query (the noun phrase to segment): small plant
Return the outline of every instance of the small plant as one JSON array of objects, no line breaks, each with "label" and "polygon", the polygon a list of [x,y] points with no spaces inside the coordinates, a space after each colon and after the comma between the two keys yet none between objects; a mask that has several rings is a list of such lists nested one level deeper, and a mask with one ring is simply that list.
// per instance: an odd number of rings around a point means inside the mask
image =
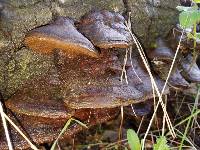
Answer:
[{"label": "small plant", "polygon": [[137,134],[134,130],[130,129],[127,130],[127,135],[128,143],[131,149],[132,150],[141,150],[141,145],[140,140]]},{"label": "small plant", "polygon": [[200,33],[197,32],[197,26],[200,22],[200,11],[199,7],[200,3],[200,0],[193,0],[192,6],[188,7],[182,6],[177,6],[177,9],[182,12],[179,15],[179,23],[181,28],[186,32],[187,36],[188,39],[192,39],[194,42],[194,48],[195,50],[196,46],[197,41],[199,44],[200,40]]},{"label": "small plant", "polygon": [[168,144],[167,146],[167,141],[165,136],[162,136],[158,138],[156,144],[154,144],[153,149],[154,150],[170,150]]},{"label": "small plant", "polygon": [[[141,143],[139,138],[137,134],[134,130],[130,129],[128,129],[127,132],[127,137],[128,143],[130,147],[131,150],[141,150]],[[156,141],[157,141],[156,144],[153,145],[153,150],[170,150],[168,144],[167,146],[167,141],[165,136],[162,136],[158,137]]]}]

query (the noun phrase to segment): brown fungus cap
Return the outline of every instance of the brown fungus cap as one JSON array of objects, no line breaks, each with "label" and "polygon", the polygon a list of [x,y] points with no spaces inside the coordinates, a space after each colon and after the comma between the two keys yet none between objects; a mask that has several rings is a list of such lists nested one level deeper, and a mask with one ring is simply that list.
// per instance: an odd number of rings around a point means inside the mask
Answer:
[{"label": "brown fungus cap", "polygon": [[132,39],[130,34],[125,24],[125,20],[123,16],[118,13],[114,12],[110,12],[105,10],[98,11],[96,10],[90,12],[82,17],[80,21],[77,26],[81,33],[82,33],[96,46],[100,48],[108,49],[109,48],[128,48],[132,43]]},{"label": "brown fungus cap", "polygon": [[174,52],[170,48],[166,46],[166,44],[163,39],[159,38],[156,41],[156,48],[154,49],[148,50],[147,53],[149,59],[152,60],[168,61],[172,61],[174,57]]},{"label": "brown fungus cap", "polygon": [[[11,113],[9,111],[8,115],[20,129],[23,133],[25,133],[30,140],[35,144],[40,144],[53,142],[56,139],[63,128],[65,126],[67,119],[61,119],[57,118],[52,120],[51,116],[49,114],[49,118],[46,118],[46,121],[41,122],[41,119],[36,118],[33,116],[28,116],[23,114]],[[88,128],[101,123],[106,122],[112,119],[117,116],[119,112],[119,108],[116,108],[112,109],[83,109],[76,111],[74,117],[81,121],[81,122],[85,123]],[[14,149],[18,150],[19,149],[26,149],[30,148],[30,146],[24,138],[11,126],[10,131],[10,135]],[[64,139],[70,141],[74,135],[81,131],[85,130],[86,128],[79,124],[75,122],[72,122],[70,126],[66,129],[62,136],[58,139],[60,140]],[[5,136],[2,125],[2,122],[0,122],[0,149],[3,150],[7,150],[8,148],[7,142]]]},{"label": "brown fungus cap", "polygon": [[[78,77],[72,76],[74,77],[67,75],[68,71],[63,71],[61,74],[62,81],[70,80],[72,82],[66,84],[66,90],[70,83],[72,88],[68,90],[67,89],[63,100],[66,104],[66,106],[77,109],[86,108],[111,108],[119,106],[126,106],[130,104],[138,103],[143,102],[153,97],[152,91],[151,80],[146,70],[141,66],[141,62],[138,58],[138,56],[134,53],[132,57],[133,67],[127,66],[127,73],[128,85],[124,79],[122,83],[118,74],[106,74],[106,72],[100,76],[86,76],[88,75],[80,76],[82,75],[77,76],[78,72],[77,71],[75,75]],[[160,91],[161,91],[164,84],[164,82],[157,77],[154,78],[156,82]],[[168,88],[165,89],[164,95],[168,93]],[[91,64],[98,64],[98,62]],[[79,67],[74,67],[77,68]]]},{"label": "brown fungus cap", "polygon": [[143,93],[137,90],[135,87],[131,86],[127,86],[123,85],[121,86],[117,85],[119,86],[109,87],[88,87],[81,90],[80,93],[71,93],[65,97],[64,101],[68,107],[76,109],[89,108],[114,108],[120,106],[126,106],[133,103],[139,103],[146,100],[147,97],[143,95]]},{"label": "brown fungus cap", "polygon": [[184,89],[188,88],[190,85],[189,84],[185,79],[180,73],[180,71],[177,67],[171,74],[169,80],[169,84],[175,88]]},{"label": "brown fungus cap", "polygon": [[[178,70],[177,65],[175,65],[171,73],[168,81],[169,85],[176,89],[184,89],[189,87],[189,84],[181,74],[179,68]],[[164,62],[160,61],[161,62],[157,61],[152,61],[153,70],[156,72],[161,79],[166,80],[168,74],[170,69],[171,63]]]},{"label": "brown fungus cap", "polygon": [[19,114],[23,114],[25,115],[38,117],[56,119],[68,119],[74,114],[73,110],[66,107],[64,105],[61,94],[60,90],[59,85],[56,85],[51,82],[51,78],[48,76],[43,76],[45,77],[41,78],[34,79],[26,83],[23,87],[23,88],[17,91],[14,96],[13,96],[5,102],[6,107]]},{"label": "brown fungus cap", "polygon": [[153,109],[152,110],[153,106],[154,103],[152,102],[155,100],[151,99],[147,101],[149,102],[148,103],[144,102],[136,104],[131,105],[124,107],[124,110],[125,114],[131,117],[131,116],[134,117],[136,116],[134,115],[141,116],[146,116],[151,113]]},{"label": "brown fungus cap", "polygon": [[[180,73],[180,71],[177,67],[176,65],[175,65],[171,73],[168,81],[169,85],[173,87],[173,88],[180,89],[184,89],[189,87],[189,84],[185,79]],[[161,79],[166,80],[168,74],[170,69],[171,63],[162,62],[156,61],[152,61],[153,70],[156,72]]]},{"label": "brown fungus cap", "polygon": [[[168,74],[174,57],[174,53],[171,48],[170,49],[162,38],[158,38],[156,41],[156,44],[157,48],[150,50],[147,51],[147,55],[149,59],[150,59],[154,70],[159,76],[161,78],[164,80],[166,80]],[[188,88],[189,86],[189,84],[185,79],[180,73],[180,71],[177,67],[177,63],[175,63],[174,67],[170,75],[169,81],[168,81],[171,86],[177,89],[181,89]]]},{"label": "brown fungus cap", "polygon": [[182,59],[181,64],[181,68],[183,71],[181,72],[182,74],[186,79],[187,80],[191,82],[200,83],[200,70],[196,63],[196,61],[194,61],[194,59],[191,54],[189,54],[184,58]]},{"label": "brown fungus cap", "polygon": [[58,49],[70,57],[73,57],[77,55],[82,55],[82,54],[94,57],[98,57],[98,53],[91,42],[79,32],[77,30],[74,25],[74,21],[72,19],[63,17],[59,17],[54,21],[56,22],[51,23],[48,25],[42,26],[31,31],[28,34],[25,38],[25,42],[26,46],[27,46],[33,50],[36,51],[43,53],[51,53],[54,49]]},{"label": "brown fungus cap", "polygon": [[[140,56],[135,55],[133,60],[132,61],[133,68],[131,67],[127,69],[127,76],[129,77],[128,79],[128,83],[133,86],[137,88],[136,89],[142,92],[146,98],[147,99],[153,97],[152,94],[153,89],[152,88],[152,83],[149,75],[145,67],[142,63],[142,58],[141,60]],[[161,92],[164,85],[164,83],[157,75],[153,74],[154,78],[154,79],[159,90]],[[166,87],[164,93],[164,94],[168,94],[169,90],[168,87]]]},{"label": "brown fungus cap", "polygon": [[[60,87],[63,85],[53,82],[48,73],[48,75],[42,78],[34,79],[26,83],[21,90],[17,91],[10,99],[5,102],[7,108],[12,111],[12,116],[14,113],[14,122],[20,127],[24,127],[20,130],[24,131],[30,139],[32,141],[37,144],[51,142],[55,140],[68,119],[74,117],[86,124],[90,127],[99,123],[106,122],[106,121],[114,118],[118,113],[119,108],[109,109],[111,108],[95,109],[85,109],[75,110],[64,105],[62,98],[62,90]],[[14,148],[18,149],[19,148],[24,149],[29,147],[29,145],[14,129],[11,132],[12,141]],[[65,137],[70,139],[73,135],[80,131],[86,129],[79,124],[73,124],[73,126],[70,126],[68,130],[65,131],[64,136]],[[7,149],[6,140],[2,130],[0,130],[0,145],[0,149]]]}]

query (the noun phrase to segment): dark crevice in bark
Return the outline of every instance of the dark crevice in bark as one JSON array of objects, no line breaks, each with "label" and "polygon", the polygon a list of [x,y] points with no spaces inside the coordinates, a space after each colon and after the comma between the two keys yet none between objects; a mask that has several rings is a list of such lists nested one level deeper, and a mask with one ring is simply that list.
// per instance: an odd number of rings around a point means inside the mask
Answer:
[{"label": "dark crevice in bark", "polygon": [[127,21],[128,17],[127,19],[129,13],[131,12],[131,7],[129,1],[130,0],[123,0],[125,10],[124,8],[124,10],[123,15]]}]

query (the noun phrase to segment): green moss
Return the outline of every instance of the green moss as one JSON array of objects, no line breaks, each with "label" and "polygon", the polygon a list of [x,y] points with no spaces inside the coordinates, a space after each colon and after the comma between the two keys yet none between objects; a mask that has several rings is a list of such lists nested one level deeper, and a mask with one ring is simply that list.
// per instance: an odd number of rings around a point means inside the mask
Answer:
[{"label": "green moss", "polygon": [[32,51],[25,48],[22,49],[16,53],[15,57],[8,63],[8,66],[7,73],[5,73],[7,77],[7,78],[6,82],[4,79],[4,84],[6,84],[6,89],[5,89],[3,94],[7,97],[12,94],[18,89],[26,82],[32,78],[37,77],[35,76],[40,76],[44,74],[53,66],[52,64],[51,57],[49,56],[45,56],[35,53],[32,52]]}]

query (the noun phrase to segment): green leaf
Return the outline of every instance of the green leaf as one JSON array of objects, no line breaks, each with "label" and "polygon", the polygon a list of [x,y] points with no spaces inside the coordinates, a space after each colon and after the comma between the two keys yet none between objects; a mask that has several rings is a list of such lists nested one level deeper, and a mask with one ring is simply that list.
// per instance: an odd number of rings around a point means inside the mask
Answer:
[{"label": "green leaf", "polygon": [[128,143],[131,149],[132,150],[141,150],[141,146],[139,138],[137,134],[134,130],[130,129],[127,130],[127,135]]},{"label": "green leaf", "polygon": [[196,3],[200,3],[200,0],[192,0]]},{"label": "green leaf", "polygon": [[179,14],[179,20],[180,24],[183,29],[190,28],[195,24],[199,22],[200,22],[200,11],[198,10],[194,10],[190,11],[184,11]]},{"label": "green leaf", "polygon": [[157,139],[157,143],[155,145],[154,143],[153,150],[170,150],[168,144],[167,146],[167,141],[165,136],[162,136]]}]

